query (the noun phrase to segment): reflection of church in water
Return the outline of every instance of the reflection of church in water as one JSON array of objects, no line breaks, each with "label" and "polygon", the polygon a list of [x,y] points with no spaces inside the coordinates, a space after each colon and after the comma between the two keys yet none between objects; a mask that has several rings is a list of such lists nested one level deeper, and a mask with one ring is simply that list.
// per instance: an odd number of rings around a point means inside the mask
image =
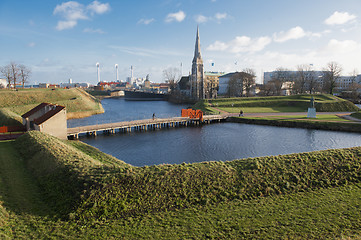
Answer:
[{"label": "reflection of church in water", "polygon": [[204,68],[201,53],[199,32],[199,28],[197,27],[196,41],[195,46],[194,57],[192,63],[192,70],[189,76],[183,76],[178,84],[180,91],[185,95],[186,95],[192,99],[196,100],[212,98],[216,98],[217,94],[218,82],[218,77],[224,73],[208,72],[204,72]]}]

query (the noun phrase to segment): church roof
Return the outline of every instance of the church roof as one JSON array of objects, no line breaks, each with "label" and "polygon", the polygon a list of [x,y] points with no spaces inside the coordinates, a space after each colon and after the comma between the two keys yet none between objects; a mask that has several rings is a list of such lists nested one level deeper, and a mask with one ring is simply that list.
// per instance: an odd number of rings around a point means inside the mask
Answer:
[{"label": "church roof", "polygon": [[189,90],[190,88],[189,76],[181,76],[183,77],[179,80],[178,85],[180,90]]},{"label": "church roof", "polygon": [[231,77],[236,73],[238,72],[230,72],[232,73],[228,73],[223,75],[218,78],[221,78]]}]

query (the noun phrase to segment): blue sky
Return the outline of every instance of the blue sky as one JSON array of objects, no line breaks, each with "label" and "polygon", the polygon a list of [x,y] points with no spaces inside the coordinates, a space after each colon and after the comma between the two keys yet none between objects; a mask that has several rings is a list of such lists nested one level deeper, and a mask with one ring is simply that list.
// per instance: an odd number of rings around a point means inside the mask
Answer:
[{"label": "blue sky", "polygon": [[115,80],[115,64],[119,64],[119,78],[124,81],[130,74],[130,66],[133,65],[135,77],[145,77],[148,73],[152,82],[163,82],[163,70],[172,67],[181,68],[184,75],[190,71],[194,50],[196,29],[199,24],[202,55],[205,71],[220,71],[229,72],[246,68],[256,69],[258,81],[262,80],[263,71],[272,71],[279,67],[294,69],[301,64],[313,64],[315,70],[321,70],[331,61],[337,62],[344,68],[343,75],[348,75],[356,69],[359,74],[361,70],[361,17],[361,0],[304,0],[300,1],[288,0],[161,0],[86,1],[0,0],[0,66],[13,61],[27,65],[32,69],[31,83],[60,83],[72,78],[74,82],[86,82],[97,84],[96,63],[100,62],[101,80],[110,81]]}]

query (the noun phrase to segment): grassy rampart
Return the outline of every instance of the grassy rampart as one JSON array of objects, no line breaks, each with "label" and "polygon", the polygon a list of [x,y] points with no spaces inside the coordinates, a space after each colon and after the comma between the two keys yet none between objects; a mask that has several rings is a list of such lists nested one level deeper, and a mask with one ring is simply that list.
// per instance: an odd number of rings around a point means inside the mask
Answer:
[{"label": "grassy rampart", "polygon": [[78,216],[84,219],[90,220],[95,216],[105,219],[139,215],[155,211],[161,211],[200,205],[205,205],[238,199],[242,200],[281,194],[286,194],[315,189],[339,186],[350,183],[360,182],[361,178],[360,168],[361,164],[361,148],[335,150],[248,159],[225,162],[210,162],[176,165],[164,165],[140,168],[129,174],[116,174],[110,183],[104,185],[98,189],[94,189],[88,198],[83,203],[78,210]]},{"label": "grassy rampart", "polygon": [[[292,96],[261,97],[237,98],[222,98],[199,102],[194,107],[199,109],[213,107],[229,112],[239,112],[241,108],[246,112],[306,112],[310,104],[311,95],[294,95]],[[315,107],[318,112],[339,112],[358,111],[359,109],[352,103],[346,100],[329,95],[312,95],[315,100]]]},{"label": "grassy rampart", "polygon": [[0,110],[0,126],[6,125],[7,126],[21,126],[22,124],[22,120],[21,116],[7,109],[3,108],[1,109]]},{"label": "grassy rampart", "polygon": [[[62,216],[71,212],[81,200],[81,196],[90,186],[94,186],[101,183],[99,179],[104,178],[117,166],[116,170],[120,171],[128,165],[108,155],[102,153],[98,150],[82,143],[75,143],[69,144],[51,136],[37,131],[31,131],[16,140],[16,145],[18,150],[24,158],[28,168],[36,179],[47,197],[46,202]],[[84,152],[80,151],[81,148]]]},{"label": "grassy rampart", "polygon": [[361,112],[354,112],[356,113],[352,113],[351,116],[355,118],[361,119]]},{"label": "grassy rampart", "polygon": [[306,119],[305,120],[299,119],[275,119],[267,118],[253,117],[255,118],[247,117],[243,117],[239,118],[237,117],[233,117],[228,119],[228,121],[242,123],[250,124],[265,125],[282,127],[299,128],[315,129],[322,130],[342,131],[349,132],[361,132],[361,124],[356,123],[352,123],[342,119],[336,122],[330,121],[318,121],[311,119],[310,120]]},{"label": "grassy rampart", "polygon": [[223,162],[210,162],[174,165],[162,165],[146,167],[132,167],[126,164],[115,160],[108,156],[100,162],[103,157],[98,156],[99,152],[88,146],[75,143],[76,148],[49,136],[36,132],[30,132],[17,140],[18,148],[26,158],[27,164],[43,189],[47,193],[48,199],[58,211],[62,215],[73,212],[72,216],[88,221],[144,215],[150,212],[154,212],[208,205],[237,199],[242,200],[318,189],[345,185],[351,183],[357,183],[361,181],[361,147],[347,149],[333,150],[278,156],[256,158]]},{"label": "grassy rampart", "polygon": [[0,90],[0,109],[5,109],[16,114],[13,118],[19,118],[23,114],[39,104],[43,102],[47,102],[62,105],[66,107],[68,118],[75,118],[84,117],[105,112],[100,103],[97,99],[81,89],[74,88],[72,89],[19,89],[18,91],[8,90],[4,89]]},{"label": "grassy rampart", "polygon": [[[174,165],[163,165],[144,167],[133,167],[81,142],[63,141],[39,132],[29,132],[11,144],[20,151],[28,169],[40,187],[41,195],[45,195],[44,203],[51,206],[63,220],[31,215],[11,216],[0,205],[0,237],[4,232],[12,238],[109,238],[113,237],[145,239],[154,238],[225,238],[229,239],[250,238],[281,238],[285,236],[307,238],[317,238],[321,236],[360,236],[360,217],[361,147],[246,159],[223,162],[210,162]],[[0,176],[0,190],[4,188]],[[0,191],[0,196],[11,193]]]}]

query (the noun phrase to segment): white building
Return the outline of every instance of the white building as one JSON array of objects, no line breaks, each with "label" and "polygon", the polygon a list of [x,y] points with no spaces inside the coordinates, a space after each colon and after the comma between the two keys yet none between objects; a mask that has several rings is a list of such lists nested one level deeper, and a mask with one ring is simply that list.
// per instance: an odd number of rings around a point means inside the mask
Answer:
[{"label": "white building", "polygon": [[5,79],[0,79],[0,88],[6,88],[7,86],[7,80]]},{"label": "white building", "polygon": [[60,83],[60,87],[63,88],[75,88],[77,87],[86,88],[90,87],[90,84],[88,83]]},{"label": "white building", "polygon": [[[271,72],[264,72],[264,84],[266,84],[274,78],[281,74],[286,80],[286,82],[294,82],[297,80],[298,76],[298,71],[275,71]],[[355,77],[351,76],[340,76],[336,81],[336,86],[335,91],[342,92],[340,91],[347,90],[351,83],[354,82],[361,84],[361,75],[359,75]],[[313,73],[316,80],[319,86],[323,86],[323,81],[324,71],[305,71],[305,74],[308,74]],[[292,86],[292,84],[290,85],[288,86]]]},{"label": "white building", "polygon": [[227,92],[228,88],[228,84],[230,80],[235,73],[235,72],[231,73],[228,73],[219,77],[218,94],[219,95],[225,95]]}]

